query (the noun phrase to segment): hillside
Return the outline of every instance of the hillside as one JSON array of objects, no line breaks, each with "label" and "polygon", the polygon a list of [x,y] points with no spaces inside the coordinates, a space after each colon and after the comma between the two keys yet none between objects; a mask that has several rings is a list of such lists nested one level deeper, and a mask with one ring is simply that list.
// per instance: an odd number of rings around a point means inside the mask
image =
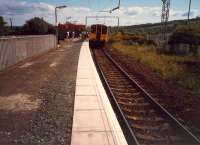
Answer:
[{"label": "hillside", "polygon": [[[161,23],[150,23],[146,24],[137,25],[127,26],[120,26],[119,29],[120,32],[128,34],[137,34],[141,35],[152,34],[156,34],[160,33],[160,31]],[[187,20],[176,20],[172,21],[169,21],[168,24],[168,30],[169,34],[171,32],[180,25],[186,25],[188,24]],[[190,20],[190,24],[199,24],[199,28],[200,26],[200,17],[198,17]],[[116,32],[117,31],[117,27],[114,27],[112,31],[112,32]]]}]

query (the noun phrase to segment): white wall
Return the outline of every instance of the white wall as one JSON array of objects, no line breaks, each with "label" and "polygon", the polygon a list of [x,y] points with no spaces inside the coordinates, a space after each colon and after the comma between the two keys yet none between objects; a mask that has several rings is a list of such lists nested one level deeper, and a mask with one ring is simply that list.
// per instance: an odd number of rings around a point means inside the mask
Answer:
[{"label": "white wall", "polygon": [[14,37],[4,38],[0,38],[0,70],[1,70],[18,62],[26,58],[30,57],[34,55],[39,54],[48,50],[56,47],[56,37],[53,35],[41,35],[37,36],[32,36]]}]

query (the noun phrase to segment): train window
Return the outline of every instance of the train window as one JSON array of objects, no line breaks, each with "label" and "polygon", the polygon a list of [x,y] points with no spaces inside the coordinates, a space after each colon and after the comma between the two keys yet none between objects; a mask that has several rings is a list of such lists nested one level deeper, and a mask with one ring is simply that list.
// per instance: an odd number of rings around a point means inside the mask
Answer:
[{"label": "train window", "polygon": [[102,34],[107,34],[107,27],[106,26],[102,26]]},{"label": "train window", "polygon": [[91,28],[91,33],[96,33],[96,25],[92,25]]}]

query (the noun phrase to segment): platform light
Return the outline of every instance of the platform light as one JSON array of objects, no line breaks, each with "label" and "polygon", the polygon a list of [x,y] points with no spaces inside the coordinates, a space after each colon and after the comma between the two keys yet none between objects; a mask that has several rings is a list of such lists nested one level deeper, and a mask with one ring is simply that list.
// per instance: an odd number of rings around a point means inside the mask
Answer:
[{"label": "platform light", "polygon": [[55,7],[55,26],[57,27],[56,30],[56,35],[57,41],[59,44],[58,34],[58,30],[57,17],[57,9],[62,9],[68,7],[66,5],[63,5]]},{"label": "platform light", "polygon": [[188,17],[188,23],[190,21],[190,17],[191,9],[191,0],[189,0],[189,4]]}]

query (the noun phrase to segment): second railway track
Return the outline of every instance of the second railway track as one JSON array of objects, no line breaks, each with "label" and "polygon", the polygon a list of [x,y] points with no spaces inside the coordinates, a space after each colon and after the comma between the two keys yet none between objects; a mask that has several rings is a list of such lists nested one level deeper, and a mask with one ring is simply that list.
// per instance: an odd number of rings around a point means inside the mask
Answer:
[{"label": "second railway track", "polygon": [[[126,132],[130,132],[128,138],[128,143],[132,145],[132,144],[141,145],[199,145],[200,143],[199,139],[195,136],[186,128],[179,122],[156,101],[140,86],[133,80],[129,76],[112,58],[109,54],[108,54],[102,49],[93,49],[92,51],[95,62],[107,86],[110,93],[116,102],[115,102],[118,107],[118,116],[122,116],[122,117],[127,124],[126,125],[122,124],[126,128]],[[130,137],[132,137],[134,141],[131,141]]]}]

